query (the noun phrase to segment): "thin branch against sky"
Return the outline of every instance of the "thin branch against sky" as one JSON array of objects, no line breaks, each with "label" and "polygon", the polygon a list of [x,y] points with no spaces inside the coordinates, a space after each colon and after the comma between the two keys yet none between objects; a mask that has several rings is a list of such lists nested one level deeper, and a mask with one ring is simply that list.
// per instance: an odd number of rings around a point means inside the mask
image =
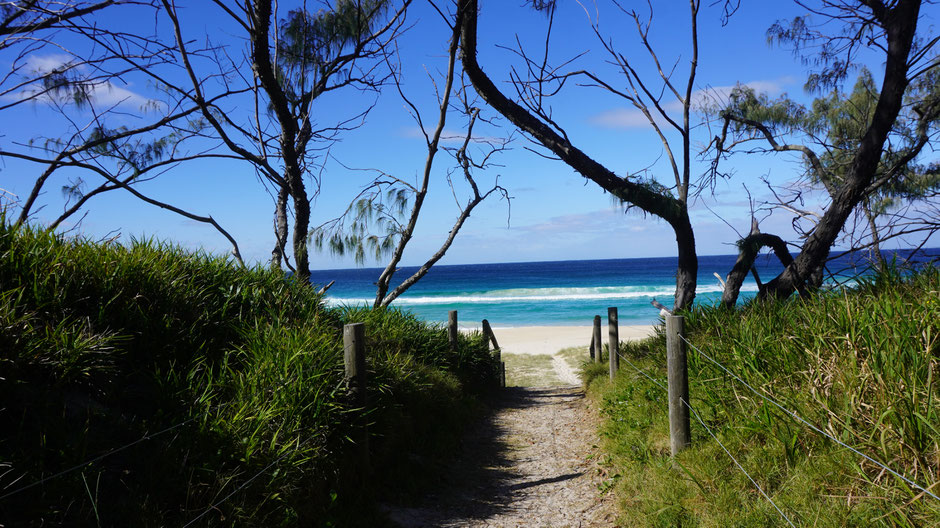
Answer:
[{"label": "thin branch against sky", "polygon": [[[581,223],[558,224],[557,217],[606,216],[610,197],[583,183],[562,165],[530,152],[524,138],[485,177],[497,177],[513,198],[513,222],[507,230],[504,207],[481,204],[442,263],[568,259],[574,255],[595,258],[674,255],[667,226],[653,222],[641,231],[631,231],[611,218],[611,224],[585,231]],[[799,8],[786,2],[775,4],[776,12],[744,2],[724,26],[721,8],[705,1],[699,19],[701,48],[694,97],[719,97],[737,83],[808,101],[802,90],[807,68],[787,50],[766,45],[766,29],[778,19],[790,18]],[[412,162],[426,147],[401,101],[390,91],[375,98],[374,94],[327,94],[315,117],[323,125],[349,117],[349,108],[361,107],[355,96],[375,105],[362,127],[347,134],[329,152],[339,163],[328,163],[322,172],[322,189],[313,204],[313,225],[338,215],[368,177],[343,167],[380,167],[403,178],[417,177]],[[248,163],[215,160],[187,165],[146,184],[145,192],[159,199],[176,198],[180,207],[198,210],[208,188],[222,189],[208,211],[238,239],[244,256],[249,263],[267,259],[271,245],[271,204]],[[669,171],[662,147],[622,101],[590,91],[568,90],[552,101],[553,117],[566,124],[566,133],[591,146],[597,157],[621,175],[641,165],[652,173]],[[739,183],[758,189],[761,176],[783,184],[799,177],[799,160],[756,156],[733,162],[731,181],[717,183],[714,197],[706,194],[691,212],[715,222],[701,231],[697,241],[701,254],[727,253],[736,234],[702,205],[707,204],[723,218],[746,232],[750,214]],[[125,237],[154,235],[223,253],[228,250],[212,231],[142,207],[130,197],[115,194],[91,204],[80,229],[92,238],[119,228]],[[418,1],[407,17],[409,29],[397,43],[402,55],[400,76],[417,104],[433,104],[434,92],[426,71],[443,71],[449,29],[433,7]],[[516,58],[508,51],[519,43],[538,58],[545,53],[546,17],[511,2],[484,2],[481,56],[499,69]],[[597,42],[590,23],[606,28],[618,27],[618,11],[599,1],[595,12],[587,12],[576,2],[559,2],[548,59],[557,64],[572,60],[571,69],[611,68],[610,64],[583,53]],[[17,128],[5,127],[0,142],[27,141],[59,127],[40,100],[4,110],[4,122],[20,124]],[[688,60],[666,20],[687,16],[687,2],[656,2],[657,17],[648,33],[664,64]],[[102,90],[101,96],[126,100],[122,120],[134,124],[143,110],[128,101],[154,99],[158,94],[149,80],[128,74],[121,83]],[[35,176],[35,168],[9,158],[0,162],[0,188],[22,198]],[[215,38],[237,33],[217,6],[187,4],[180,16],[198,17]],[[426,213],[443,221],[452,216],[453,200],[430,191]],[[636,51],[636,68],[654,68],[640,55],[642,45],[623,32],[614,36],[617,48]],[[441,234],[419,228],[415,234],[415,252],[439,246]],[[53,191],[41,196],[46,207],[38,218],[50,222],[65,198]],[[352,261],[313,253],[313,268],[354,267]],[[559,243],[547,247],[531,242],[531,233],[551,226]],[[774,214],[766,230],[793,232],[783,214]],[[153,20],[135,20],[132,29],[153,32],[168,30]],[[693,147],[706,145],[713,132],[701,127],[693,129]],[[241,44],[233,41],[223,52],[235,64],[242,64]],[[224,112],[254,112],[254,102],[249,99],[227,106]],[[614,244],[595,245],[595,253],[585,256],[582,249],[593,241],[612,237]],[[34,66],[63,51],[48,49],[33,55]],[[706,160],[692,160],[692,180],[708,169]],[[475,135],[499,137],[507,131],[477,128]],[[1,106],[22,95],[8,94],[0,99]],[[67,184],[68,171],[64,171],[59,185]],[[8,64],[12,57],[0,53],[0,59]],[[70,113],[81,122],[81,109]],[[434,178],[447,178],[443,168]]]}]

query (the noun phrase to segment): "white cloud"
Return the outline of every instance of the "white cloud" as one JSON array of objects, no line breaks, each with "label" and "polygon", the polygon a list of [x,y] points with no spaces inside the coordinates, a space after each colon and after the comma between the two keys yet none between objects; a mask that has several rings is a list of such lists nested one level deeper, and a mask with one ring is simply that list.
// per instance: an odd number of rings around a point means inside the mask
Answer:
[{"label": "white cloud", "polygon": [[638,109],[617,108],[594,116],[590,118],[590,123],[606,128],[642,128],[650,126],[650,123],[646,116]]},{"label": "white cloud", "polygon": [[552,217],[543,222],[519,227],[519,230],[527,233],[544,235],[549,234],[556,236],[571,235],[582,236],[586,233],[596,233],[622,229],[625,221],[625,213],[618,206],[586,213],[571,214]]},{"label": "white cloud", "polygon": [[[100,111],[112,107],[132,108],[136,110],[143,110],[154,105],[154,101],[134,92],[126,87],[119,86],[109,81],[95,83],[86,87],[89,103]],[[57,93],[53,91],[45,92],[43,85],[36,83],[26,86],[22,91],[4,97],[8,99],[19,100],[32,99],[43,102],[57,102],[64,105],[74,103],[70,93]]]},{"label": "white cloud", "polygon": [[[592,116],[588,121],[593,124],[605,128],[625,129],[651,127],[650,123],[646,116],[639,110],[635,108],[617,108]],[[735,85],[704,88],[693,92],[691,96],[693,108],[726,101]],[[788,76],[775,80],[760,80],[742,83],[758,92],[766,93],[772,96],[782,92],[784,86],[793,82]],[[682,105],[678,100],[672,98],[662,105],[664,109],[674,120],[679,121]],[[666,122],[652,106],[650,111],[657,124],[662,127]]]},{"label": "white cloud", "polygon": [[109,106],[119,105],[130,106],[137,108],[142,108],[153,103],[151,100],[128,89],[131,85],[125,85],[127,88],[116,85],[110,82],[105,82],[94,86],[92,90],[92,96],[98,105]]},{"label": "white cloud", "polygon": [[[712,104],[716,102],[722,102],[726,101],[733,90],[738,85],[729,85],[727,86],[709,87],[705,89],[694,92],[692,96],[693,103],[693,107],[699,107],[705,104]],[[784,91],[784,87],[794,82],[793,78],[789,77],[784,77],[774,80],[761,80],[746,82],[741,84],[752,89],[758,93],[765,93],[770,96],[774,96],[778,95]]]},{"label": "white cloud", "polygon": [[73,61],[73,57],[65,54],[52,54],[43,56],[35,55],[30,55],[26,61],[26,67],[32,74],[46,74],[56,69],[59,69],[69,64]]},{"label": "white cloud", "polygon": [[584,258],[621,258],[633,256],[661,256],[675,254],[675,237],[669,225],[658,218],[636,214],[625,214],[618,206],[581,213],[561,215],[506,230],[481,232],[474,236],[472,232],[462,233],[455,244],[457,250],[447,253],[452,262],[562,260]]},{"label": "white cloud", "polygon": [[[86,91],[91,105],[100,110],[113,107],[132,108],[136,110],[141,110],[154,105],[154,101],[133,91],[130,84],[119,85],[109,80],[103,80],[87,84]],[[86,68],[79,66],[68,68],[73,61],[73,57],[63,54],[42,55],[35,55],[28,57],[26,61],[26,68],[32,76],[45,75],[55,70],[70,69],[80,72]],[[73,102],[70,93],[58,93],[46,90],[41,83],[37,82],[28,85],[18,92],[7,94],[3,98],[9,100],[22,100],[31,99],[43,102],[56,102],[60,104],[69,104]]]},{"label": "white cloud", "polygon": [[[464,131],[449,129],[445,128],[441,134],[441,142],[451,144],[459,144],[463,142],[466,136],[466,132]],[[470,142],[478,143],[498,144],[504,142],[505,138],[490,136],[473,135]],[[410,138],[423,138],[420,127],[416,126],[404,127],[400,129],[400,133],[401,137]],[[426,131],[428,137],[432,136],[434,129]]]}]

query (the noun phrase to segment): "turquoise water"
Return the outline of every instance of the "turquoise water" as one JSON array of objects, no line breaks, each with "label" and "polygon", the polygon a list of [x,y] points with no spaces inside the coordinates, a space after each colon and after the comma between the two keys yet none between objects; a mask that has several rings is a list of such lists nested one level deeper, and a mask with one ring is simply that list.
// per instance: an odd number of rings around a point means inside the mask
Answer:
[{"label": "turquoise water", "polygon": [[[436,266],[419,282],[392,304],[411,311],[427,321],[446,322],[448,310],[458,310],[461,326],[477,326],[484,317],[495,327],[535,325],[591,325],[594,315],[606,316],[608,307],[617,307],[621,324],[651,324],[658,321],[658,310],[651,305],[653,298],[671,308],[675,291],[675,257],[599,260]],[[311,281],[318,285],[336,281],[328,292],[327,302],[333,305],[372,305],[375,293],[374,283],[381,269],[320,270],[313,274]],[[696,304],[715,303],[721,296],[721,287],[714,273],[724,277],[735,263],[736,255],[700,256]],[[760,277],[767,282],[782,270],[774,257],[762,256],[757,263]],[[846,276],[845,270],[866,264],[843,259],[829,264],[834,274]],[[742,290],[742,300],[753,296],[758,288],[750,275]],[[403,267],[395,277],[402,280],[417,268]]]}]

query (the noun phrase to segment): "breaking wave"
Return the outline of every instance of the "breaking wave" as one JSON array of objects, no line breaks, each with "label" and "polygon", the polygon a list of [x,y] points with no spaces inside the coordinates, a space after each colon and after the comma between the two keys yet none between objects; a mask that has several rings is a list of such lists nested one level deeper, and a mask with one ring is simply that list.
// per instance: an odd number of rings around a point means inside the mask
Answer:
[{"label": "breaking wave", "polygon": [[[397,306],[412,306],[446,304],[491,304],[590,301],[651,298],[656,297],[672,297],[675,293],[675,287],[653,286],[632,286],[618,287],[605,286],[599,287],[533,288],[507,289],[452,294],[403,296],[394,301]],[[374,299],[360,298],[327,298],[329,305],[358,305],[371,303]],[[720,293],[722,289],[717,285],[702,285],[697,288],[697,294]],[[741,291],[756,291],[756,286],[746,287]]]}]

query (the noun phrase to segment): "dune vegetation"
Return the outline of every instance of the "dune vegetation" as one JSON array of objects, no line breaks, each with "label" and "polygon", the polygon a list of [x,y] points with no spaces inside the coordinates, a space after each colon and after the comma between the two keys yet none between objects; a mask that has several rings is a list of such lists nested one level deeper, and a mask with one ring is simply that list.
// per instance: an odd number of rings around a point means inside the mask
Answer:
[{"label": "dune vegetation", "polygon": [[[619,496],[625,526],[788,526],[788,519],[794,526],[940,526],[940,501],[876,464],[816,432],[765,399],[769,398],[834,438],[868,456],[935,495],[940,495],[940,411],[937,404],[940,351],[940,269],[928,267],[913,273],[893,268],[859,282],[857,288],[828,292],[807,300],[795,299],[779,302],[752,302],[737,310],[701,306],[686,314],[686,329],[691,346],[688,351],[692,434],[692,446],[673,460],[670,455],[664,336],[622,345],[621,373],[613,383],[607,380],[607,365],[585,367],[586,380],[606,419],[603,428],[612,476],[606,485]],[[731,454],[754,482],[730,459]]]},{"label": "dune vegetation", "polygon": [[[378,489],[413,492],[453,448],[464,420],[479,409],[479,396],[495,383],[498,367],[481,335],[461,335],[456,351],[451,350],[445,330],[394,309],[327,308],[313,289],[276,270],[238,267],[232,261],[152,241],[139,241],[128,245],[92,243],[2,221],[0,227],[0,518],[5,526],[333,526],[380,525],[382,516],[375,507]],[[366,322],[369,399],[365,409],[348,403],[344,385],[342,327],[349,322]],[[367,426],[371,463],[363,468],[355,441]]]}]

